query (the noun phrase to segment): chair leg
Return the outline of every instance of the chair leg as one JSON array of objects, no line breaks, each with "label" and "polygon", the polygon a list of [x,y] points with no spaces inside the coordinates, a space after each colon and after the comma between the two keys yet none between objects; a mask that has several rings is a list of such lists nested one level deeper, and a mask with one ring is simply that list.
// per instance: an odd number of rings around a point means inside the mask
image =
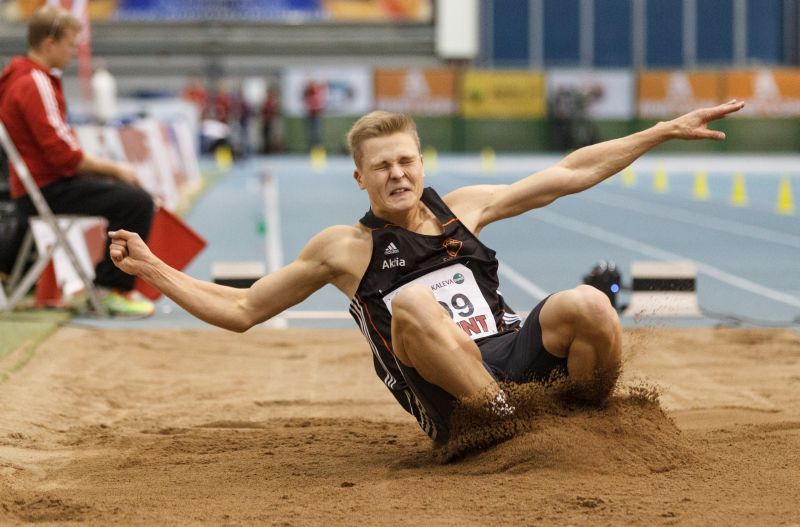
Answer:
[{"label": "chair leg", "polygon": [[51,259],[56,246],[52,245],[44,255],[39,255],[36,261],[20,281],[12,290],[11,296],[8,299],[5,309],[11,312],[33,286]]},{"label": "chair leg", "polygon": [[61,247],[63,249],[80,278],[83,283],[89,306],[91,310],[97,317],[104,318],[108,316],[108,312],[101,300],[98,292],[92,280],[87,274],[81,265],[73,248],[67,238],[67,234],[71,229],[76,220],[75,218],[71,219],[64,229],[61,229],[56,217],[49,218],[45,217],[45,219],[54,231]]},{"label": "chair leg", "polygon": [[99,317],[104,318],[108,316],[108,312],[106,308],[103,304],[99,294],[96,287],[92,285],[86,289],[87,299],[95,315]]},{"label": "chair leg", "polygon": [[0,297],[0,310],[12,311],[32,288],[45,268],[51,260],[56,248],[60,246],[64,249],[68,257],[82,279],[90,310],[98,317],[106,317],[108,313],[100,298],[97,289],[79,265],[77,258],[64,235],[71,227],[74,220],[67,224],[65,229],[57,234],[58,242],[51,245],[44,254],[38,255],[36,260],[29,270],[21,277],[25,261],[32,250],[33,240],[32,228],[27,232],[19,255],[13,269],[7,289],[9,295],[3,303]]},{"label": "chair leg", "polygon": [[33,238],[32,231],[29,227],[26,231],[24,238],[7,283],[7,289],[10,291],[14,289],[21,278],[23,269],[26,262],[29,258],[33,248],[34,239]]}]

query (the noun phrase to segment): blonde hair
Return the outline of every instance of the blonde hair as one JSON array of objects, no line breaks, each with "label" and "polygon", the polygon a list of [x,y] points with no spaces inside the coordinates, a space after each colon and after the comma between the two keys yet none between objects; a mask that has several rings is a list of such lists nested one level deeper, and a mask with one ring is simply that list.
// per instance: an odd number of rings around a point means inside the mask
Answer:
[{"label": "blonde hair", "polygon": [[30,20],[28,26],[27,42],[29,50],[38,48],[45,39],[49,37],[56,41],[60,40],[64,36],[68,29],[78,32],[82,29],[82,24],[70,11],[54,6],[47,5],[35,11]]},{"label": "blonde hair", "polygon": [[420,142],[416,126],[412,118],[406,114],[381,111],[373,111],[363,116],[354,123],[347,135],[347,143],[355,164],[359,166],[362,155],[362,146],[364,142],[372,138],[388,136],[400,132],[406,132],[414,138],[419,150]]}]

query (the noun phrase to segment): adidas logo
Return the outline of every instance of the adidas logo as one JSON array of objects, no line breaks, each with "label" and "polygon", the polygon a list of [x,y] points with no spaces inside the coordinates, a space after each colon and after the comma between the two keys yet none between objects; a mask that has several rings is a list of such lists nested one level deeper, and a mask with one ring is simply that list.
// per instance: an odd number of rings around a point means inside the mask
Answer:
[{"label": "adidas logo", "polygon": [[397,254],[399,251],[395,244],[391,241],[387,246],[384,252],[385,255]]}]

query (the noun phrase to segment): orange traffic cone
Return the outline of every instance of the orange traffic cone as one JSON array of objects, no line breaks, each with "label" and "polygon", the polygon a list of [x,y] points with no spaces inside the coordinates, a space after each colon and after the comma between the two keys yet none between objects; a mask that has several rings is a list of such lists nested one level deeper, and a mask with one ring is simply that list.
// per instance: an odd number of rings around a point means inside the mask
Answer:
[{"label": "orange traffic cone", "polygon": [[64,303],[61,294],[57,281],[52,260],[51,260],[40,275],[36,285],[35,296],[35,307],[64,307]]}]

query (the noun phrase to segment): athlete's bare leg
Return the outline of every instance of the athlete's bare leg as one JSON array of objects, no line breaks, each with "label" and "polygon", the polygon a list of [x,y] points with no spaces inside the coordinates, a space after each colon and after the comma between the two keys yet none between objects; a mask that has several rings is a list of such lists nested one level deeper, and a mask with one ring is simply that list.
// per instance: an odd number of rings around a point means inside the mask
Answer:
[{"label": "athlete's bare leg", "polygon": [[543,342],[546,349],[553,355],[567,358],[567,366],[570,379],[577,381],[588,381],[603,376],[614,376],[620,370],[622,331],[618,316],[606,295],[592,286],[582,285],[575,288],[554,294],[544,305],[540,314]]},{"label": "athlete's bare leg", "polygon": [[405,288],[395,296],[392,302],[392,340],[395,355],[402,364],[412,367],[427,381],[440,387],[458,399],[477,395],[498,384],[484,367],[478,347],[450,318],[426,286],[413,285]]}]

